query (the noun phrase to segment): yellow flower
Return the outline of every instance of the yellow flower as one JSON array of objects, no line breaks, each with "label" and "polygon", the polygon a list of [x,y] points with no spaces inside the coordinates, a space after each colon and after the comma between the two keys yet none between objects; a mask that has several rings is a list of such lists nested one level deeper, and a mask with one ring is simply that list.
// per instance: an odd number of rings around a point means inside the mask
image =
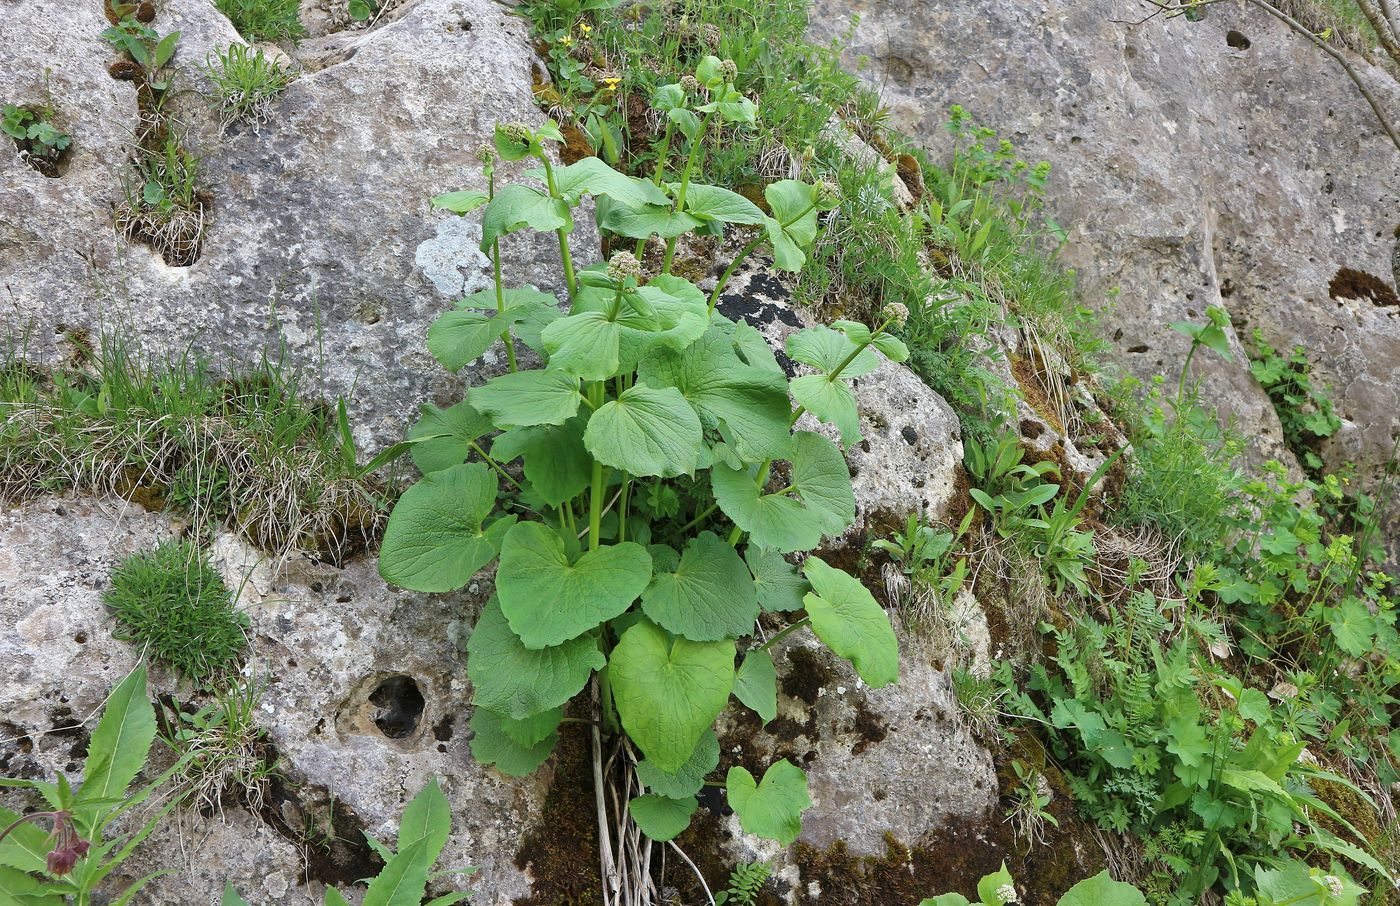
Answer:
[{"label": "yellow flower", "polygon": [[585,36],[588,36],[592,30],[592,26],[585,22],[581,22],[578,26],[579,31]]},{"label": "yellow flower", "polygon": [[610,91],[616,90],[622,80],[618,77],[606,77],[601,80],[604,86],[604,89]]},{"label": "yellow flower", "polygon": [[571,46],[573,42],[573,38],[569,35],[565,35],[560,38],[558,43],[566,47]]}]

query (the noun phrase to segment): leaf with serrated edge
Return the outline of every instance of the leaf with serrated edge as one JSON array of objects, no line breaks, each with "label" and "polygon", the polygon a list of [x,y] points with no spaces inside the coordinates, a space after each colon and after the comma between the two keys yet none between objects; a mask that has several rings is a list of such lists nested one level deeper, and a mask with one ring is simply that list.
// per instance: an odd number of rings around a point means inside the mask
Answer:
[{"label": "leaf with serrated edge", "polygon": [[402,587],[427,592],[448,592],[464,586],[474,574],[494,558],[507,524],[504,519],[483,530],[483,521],[496,504],[497,481],[493,472],[482,463],[464,463],[425,476],[405,491],[391,513],[381,547],[378,570],[384,579]]},{"label": "leaf with serrated edge", "polygon": [[792,483],[807,509],[821,520],[822,532],[827,535],[836,535],[848,528],[855,520],[856,510],[849,469],[841,452],[830,440],[813,432],[802,431],[794,434],[792,441]]},{"label": "leaf with serrated edge", "polygon": [[543,424],[560,425],[576,414],[581,402],[578,377],[558,371],[546,369],[523,371],[502,375],[468,391],[468,400],[481,412],[491,416],[496,427],[515,426],[530,426]]},{"label": "leaf with serrated edge", "polygon": [[502,611],[526,647],[536,649],[557,645],[582,634],[621,614],[635,601],[651,580],[652,561],[644,546],[630,542],[608,545],[585,553],[571,564],[563,541],[554,530],[539,523],[527,522],[515,525],[505,536],[495,582]]},{"label": "leaf with serrated edge", "polygon": [[755,783],[753,776],[743,767],[731,767],[726,778],[727,797],[730,805],[739,816],[742,828],[746,832],[777,841],[784,846],[791,844],[801,831],[801,813],[811,806],[806,774],[785,759],[771,764],[760,783]]},{"label": "leaf with serrated edge", "polygon": [[810,512],[794,499],[779,494],[764,494],[756,487],[754,478],[748,470],[736,470],[717,462],[711,470],[711,483],[716,502],[725,515],[750,536],[750,544],[785,553],[810,550],[822,541],[824,518]]},{"label": "leaf with serrated edge", "polygon": [[745,559],[754,578],[759,602],[763,610],[774,612],[790,612],[800,610],[804,607],[803,597],[811,588],[795,567],[776,551],[764,549],[751,544],[746,548]]},{"label": "leaf with serrated edge", "polygon": [[467,643],[467,674],[473,685],[473,703],[520,720],[564,704],[582,690],[594,670],[604,668],[606,660],[593,637],[584,635],[559,645],[541,649],[528,649],[511,629],[496,599],[492,598],[482,613]]},{"label": "leaf with serrated edge", "polygon": [[464,401],[444,410],[432,404],[424,404],[420,420],[408,431],[407,439],[414,442],[410,449],[414,464],[425,474],[449,468],[465,461],[471,451],[471,443],[493,430],[490,420]]},{"label": "leaf with serrated edge", "polygon": [[641,751],[663,771],[678,771],[686,764],[701,736],[725,706],[733,687],[735,647],[733,641],[696,642],[683,638],[671,639],[657,626],[643,619],[626,631],[612,653],[607,672],[622,725]]},{"label": "leaf with serrated edge", "polygon": [[693,751],[682,767],[674,772],[662,771],[653,761],[645,759],[637,763],[636,769],[638,778],[648,789],[661,795],[673,798],[681,798],[697,794],[703,787],[705,777],[718,766],[720,753],[718,738],[712,728],[702,734]]},{"label": "leaf with serrated edge", "polygon": [[832,651],[851,662],[862,679],[874,689],[897,682],[899,677],[898,644],[886,613],[859,580],[826,564],[820,557],[810,556],[803,564],[804,573],[814,589],[804,597],[804,603],[814,632]]},{"label": "leaf with serrated edge", "polygon": [[585,432],[585,444],[596,459],[606,465],[625,470],[635,476],[653,476],[670,477],[693,473],[697,466],[703,438],[699,418],[676,388],[659,389],[638,385],[624,391],[618,399],[605,403],[592,414]]},{"label": "leaf with serrated edge", "polygon": [[654,573],[650,586],[642,594],[642,608],[650,619],[669,631],[697,641],[708,641],[738,637],[750,633],[759,614],[756,592],[751,575],[736,551],[712,532],[703,532],[688,542],[675,570]]},{"label": "leaf with serrated edge", "polygon": [[474,735],[469,743],[473,757],[482,764],[491,764],[507,776],[518,777],[531,773],[546,761],[557,743],[557,733],[552,732],[533,746],[522,746],[505,731],[503,722],[508,719],[488,709],[477,707],[468,723]]},{"label": "leaf with serrated edge", "polygon": [[[857,347],[847,336],[826,326],[817,326],[798,331],[790,336],[785,343],[786,352],[793,360],[810,365],[824,373],[831,373],[856,351]],[[859,377],[875,371],[879,366],[879,358],[868,348],[864,348],[840,372],[840,378],[845,379]]]},{"label": "leaf with serrated edge", "polygon": [[773,720],[777,713],[776,688],[776,672],[771,656],[767,651],[755,649],[746,654],[736,676],[734,694],[739,700],[758,714],[765,724]]}]

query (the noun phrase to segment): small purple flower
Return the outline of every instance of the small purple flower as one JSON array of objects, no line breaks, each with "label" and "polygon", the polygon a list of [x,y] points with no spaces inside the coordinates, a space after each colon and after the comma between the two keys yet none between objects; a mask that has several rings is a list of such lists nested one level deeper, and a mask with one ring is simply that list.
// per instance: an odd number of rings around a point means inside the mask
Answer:
[{"label": "small purple flower", "polygon": [[27,822],[37,824],[46,819],[52,820],[52,834],[55,838],[54,849],[47,854],[46,867],[49,873],[55,876],[62,876],[72,871],[79,859],[85,857],[89,851],[91,845],[79,836],[74,825],[71,813],[65,810],[48,812],[37,812],[21,817],[0,833],[0,841],[22,824]]}]

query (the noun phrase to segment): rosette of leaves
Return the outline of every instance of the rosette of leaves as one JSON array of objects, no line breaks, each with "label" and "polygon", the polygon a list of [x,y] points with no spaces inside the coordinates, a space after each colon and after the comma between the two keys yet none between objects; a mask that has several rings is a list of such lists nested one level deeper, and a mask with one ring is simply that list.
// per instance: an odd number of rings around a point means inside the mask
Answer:
[{"label": "rosette of leaves", "polygon": [[[499,237],[525,228],[558,233],[569,292],[566,311],[549,294],[501,285],[463,300],[428,331],[428,348],[444,366],[455,371],[497,342],[528,346],[542,364],[491,378],[450,408],[428,407],[408,437],[423,478],[405,492],[389,519],[380,556],[381,575],[397,585],[431,593],[458,589],[495,561],[495,592],[469,638],[467,669],[474,688],[473,754],[510,775],[529,773],[546,761],[565,726],[564,709],[597,675],[603,731],[628,737],[643,757],[636,772],[646,790],[627,806],[631,817],[651,839],[668,840],[687,827],[702,785],[724,786],[745,830],[787,843],[796,837],[809,800],[804,772],[781,760],[757,778],[737,766],[718,779],[719,746],[711,725],[734,697],[768,721],[776,715],[776,673],[769,649],[782,635],[808,628],[875,688],[898,680],[897,642],[884,611],[858,580],[810,555],[799,569],[784,556],[811,550],[853,524],[856,503],[841,447],[819,434],[793,428],[805,407],[841,427],[848,442],[859,435],[848,380],[877,366],[872,346],[901,359],[904,347],[882,329],[851,323],[800,331],[788,342],[788,352],[816,373],[790,381],[755,328],[720,316],[697,286],[668,272],[645,279],[631,254],[574,272],[568,248],[575,207],[588,195],[636,234],[660,233],[682,213],[695,221],[745,224],[766,217],[748,201],[717,187],[690,184],[683,204],[675,187],[627,177],[593,157],[564,167],[551,163],[543,142],[561,138],[552,124],[538,130],[507,126],[497,132],[496,151],[503,158],[539,160],[538,184],[440,195],[437,205],[460,214],[482,208],[483,246],[499,262]],[[804,217],[822,207],[818,187],[787,181],[768,187]],[[763,611],[791,613],[789,626],[764,644],[752,638]],[[780,226],[800,253],[815,231]]]}]

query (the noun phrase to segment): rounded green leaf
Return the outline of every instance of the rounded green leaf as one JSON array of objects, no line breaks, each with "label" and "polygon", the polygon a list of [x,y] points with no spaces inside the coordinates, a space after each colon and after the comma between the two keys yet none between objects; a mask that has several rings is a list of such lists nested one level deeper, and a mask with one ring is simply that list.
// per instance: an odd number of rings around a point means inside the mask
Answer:
[{"label": "rounded green leaf", "polygon": [[504,725],[509,719],[488,709],[477,707],[468,723],[474,735],[469,743],[473,756],[479,763],[494,765],[504,774],[515,777],[527,775],[535,770],[546,761],[557,743],[557,732],[551,732],[537,743],[530,746],[521,745],[506,731]]},{"label": "rounded green leaf", "polygon": [[739,700],[758,714],[765,724],[773,720],[777,713],[776,686],[776,671],[769,651],[754,649],[746,654],[736,676],[734,694]]},{"label": "rounded green leaf", "polygon": [[511,524],[509,519],[500,519],[484,530],[482,523],[494,508],[498,486],[494,473],[481,463],[464,463],[427,475],[404,492],[390,515],[379,555],[379,572],[384,579],[402,587],[425,592],[444,592],[463,587],[473,575],[496,556],[501,537]]},{"label": "rounded green leaf", "polygon": [[619,365],[619,352],[622,327],[604,311],[582,311],[554,321],[542,331],[541,338],[550,357],[550,367],[587,380],[603,380],[617,375]]},{"label": "rounded green leaf", "polygon": [[647,788],[661,795],[673,798],[682,798],[694,795],[703,788],[705,777],[718,766],[720,752],[718,739],[713,729],[707,729],[700,738],[686,762],[675,772],[662,771],[652,760],[645,759],[636,764],[637,777]]},{"label": "rounded green leaf", "polygon": [[581,401],[578,378],[560,371],[547,369],[522,371],[502,375],[468,391],[468,399],[479,411],[491,416],[496,426],[561,425],[577,413]]},{"label": "rounded green leaf", "polygon": [[650,761],[663,771],[677,772],[686,764],[704,733],[723,709],[733,688],[735,647],[732,641],[695,642],[684,638],[672,638],[651,622],[642,620],[626,631],[612,653],[607,672],[622,725]]},{"label": "rounded green leaf", "polygon": [[769,767],[760,783],[756,784],[752,775],[742,767],[731,767],[727,775],[726,784],[729,804],[739,816],[742,828],[746,832],[777,841],[785,847],[797,838],[801,828],[801,813],[811,806],[805,773],[786,760],[780,760]]},{"label": "rounded green leaf", "polygon": [[493,430],[490,421],[464,400],[445,410],[431,404],[424,404],[420,420],[407,432],[407,439],[413,442],[411,456],[416,466],[425,474],[445,469],[464,462],[471,451],[471,443]]},{"label": "rounded green leaf", "polygon": [[836,535],[848,528],[855,520],[856,508],[849,468],[841,451],[828,439],[813,432],[802,431],[794,434],[792,440],[792,484],[808,510],[820,520],[822,532],[827,535]]},{"label": "rounded green leaf", "polygon": [[576,496],[589,486],[591,468],[591,460],[583,444],[583,420],[575,417],[561,426],[537,426],[510,429],[497,436],[492,445],[491,454],[501,464],[523,455],[525,476],[535,491],[550,507],[556,507]]},{"label": "rounded green leaf", "polygon": [[664,205],[669,203],[669,199],[660,188],[650,182],[625,175],[613,169],[598,157],[588,157],[569,165],[555,168],[555,186],[560,195],[566,197],[576,197],[582,194],[603,195],[625,205],[636,207],[648,204]]},{"label": "rounded green leaf", "polygon": [[505,536],[496,578],[497,591],[502,610],[511,626],[527,648],[537,649],[557,645],[578,636],[625,612],[651,580],[652,560],[645,547],[631,542],[605,546],[583,554],[571,564],[564,542],[552,528],[535,522],[518,523]]},{"label": "rounded green leaf", "polygon": [[792,396],[821,422],[834,425],[839,431],[844,445],[848,446],[861,440],[858,409],[853,391],[844,380],[830,380],[825,374],[811,374],[791,379],[790,386]]},{"label": "rounded green leaf", "polygon": [[488,312],[466,309],[452,309],[439,316],[429,328],[427,334],[427,346],[430,353],[448,370],[455,372],[479,357],[495,342],[499,340],[503,331],[509,324],[509,320]]},{"label": "rounded green leaf", "polygon": [[814,632],[832,651],[851,662],[862,679],[874,689],[897,682],[899,674],[898,644],[886,613],[860,581],[844,572],[830,566],[818,557],[812,555],[804,563],[804,573],[814,589],[803,599]]},{"label": "rounded green leaf", "polygon": [[543,232],[559,230],[573,231],[572,215],[566,203],[548,196],[537,189],[521,184],[512,184],[501,188],[484,210],[481,249],[488,252],[494,242],[502,236],[527,227]]},{"label": "rounded green leaf", "polygon": [[817,546],[822,539],[824,519],[810,512],[794,499],[780,494],[765,494],[756,486],[754,477],[748,469],[740,470],[718,463],[711,469],[711,484],[716,502],[724,513],[745,532],[749,533],[751,545],[784,553],[809,550]]},{"label": "rounded green leaf", "polygon": [[[832,372],[850,357],[859,347],[844,334],[824,325],[801,330],[791,335],[784,344],[787,354],[796,361],[813,366],[824,373]],[[879,358],[867,346],[840,370],[840,378],[852,378],[871,373],[879,367]]]},{"label": "rounded green leaf", "polygon": [[685,208],[687,212],[704,221],[717,221],[736,224],[757,225],[763,222],[765,215],[755,204],[743,196],[730,190],[715,186],[696,183],[690,183],[687,189]]},{"label": "rounded green leaf", "polygon": [[737,638],[750,633],[759,614],[756,590],[748,569],[734,548],[711,532],[704,532],[688,541],[676,569],[656,573],[642,596],[643,610],[650,619],[671,632],[696,641],[708,641]]},{"label": "rounded green leaf", "polygon": [[624,391],[618,399],[603,404],[591,415],[585,434],[585,445],[598,461],[636,476],[672,477],[695,472],[702,443],[702,431],[698,416],[675,387],[660,389],[639,385]]},{"label": "rounded green leaf", "polygon": [[645,794],[634,798],[629,803],[630,814],[640,830],[649,838],[661,842],[671,840],[689,826],[691,817],[698,806],[697,800],[691,795],[681,799],[674,799],[653,794]]},{"label": "rounded green leaf", "polygon": [[1058,902],[1058,906],[1145,906],[1146,900],[1143,894],[1133,885],[1113,880],[1106,870],[1093,877],[1075,884]]},{"label": "rounded green leaf", "polygon": [[1007,900],[1000,896],[998,892],[1008,887],[1014,888],[1014,880],[1003,861],[999,871],[982,876],[977,885],[977,892],[984,906],[1005,906]]},{"label": "rounded green leaf", "polygon": [[814,241],[817,230],[817,213],[818,191],[817,186],[786,178],[767,185],[764,190],[773,218],[781,224],[784,231],[798,247],[806,248]]},{"label": "rounded green leaf", "polygon": [[594,670],[604,668],[606,660],[593,637],[585,635],[556,646],[529,650],[511,629],[496,598],[492,598],[480,616],[467,643],[467,674],[473,685],[473,703],[516,719],[524,719],[563,705],[583,689]]}]

